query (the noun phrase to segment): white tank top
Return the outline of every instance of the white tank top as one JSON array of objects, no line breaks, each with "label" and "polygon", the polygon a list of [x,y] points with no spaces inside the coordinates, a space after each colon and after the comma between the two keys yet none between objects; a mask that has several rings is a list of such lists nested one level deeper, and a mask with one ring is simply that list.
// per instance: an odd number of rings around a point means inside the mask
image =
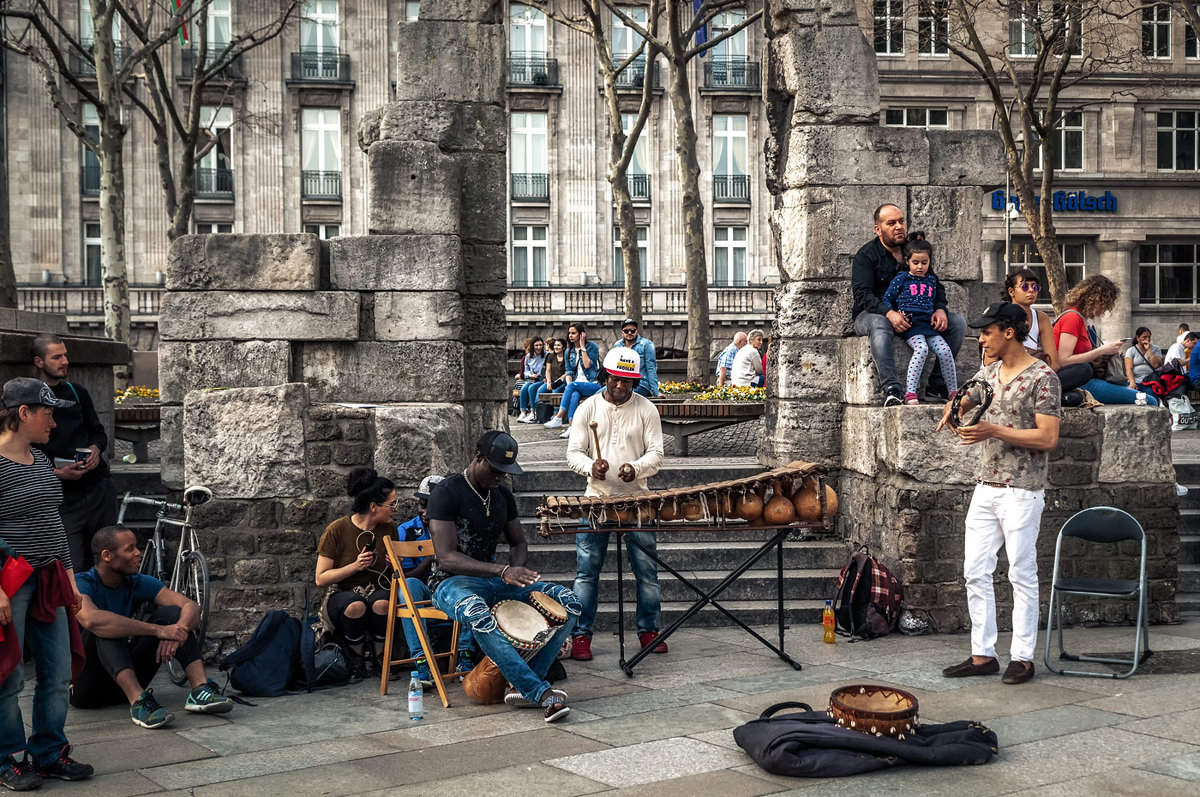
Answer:
[{"label": "white tank top", "polygon": [[1034,350],[1040,349],[1040,335],[1038,315],[1036,309],[1032,315],[1032,320],[1029,332],[1024,342],[1024,346],[1029,349]]}]

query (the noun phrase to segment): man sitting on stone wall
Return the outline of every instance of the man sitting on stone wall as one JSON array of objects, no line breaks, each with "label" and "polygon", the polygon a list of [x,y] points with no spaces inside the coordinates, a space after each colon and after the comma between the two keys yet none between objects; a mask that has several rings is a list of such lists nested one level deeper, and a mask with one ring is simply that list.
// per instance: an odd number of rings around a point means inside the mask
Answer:
[{"label": "man sitting on stone wall", "polygon": [[[903,313],[889,308],[881,299],[892,280],[903,265],[902,248],[906,240],[906,226],[903,211],[894,204],[883,204],[876,209],[874,216],[874,231],[876,237],[861,247],[854,257],[852,266],[853,320],[855,334],[869,337],[871,353],[883,388],[883,407],[903,404],[904,391],[896,375],[893,345],[893,337],[908,330],[911,325]],[[936,291],[931,322],[957,357],[966,329],[960,314],[948,312],[944,284],[939,281]],[[935,364],[925,392],[933,400],[945,400],[950,397],[939,364]]]}]

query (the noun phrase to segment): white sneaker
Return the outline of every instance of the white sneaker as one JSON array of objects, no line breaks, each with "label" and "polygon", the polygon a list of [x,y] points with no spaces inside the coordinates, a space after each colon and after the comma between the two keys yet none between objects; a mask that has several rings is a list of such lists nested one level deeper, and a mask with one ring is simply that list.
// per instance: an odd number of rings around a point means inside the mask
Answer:
[{"label": "white sneaker", "polygon": [[531,423],[535,421],[535,416],[532,411],[528,411],[522,415],[522,417],[518,420],[523,423]]},{"label": "white sneaker", "polygon": [[1135,397],[1135,405],[1140,406],[1147,406],[1147,398],[1146,393],[1142,392],[1138,392]]},{"label": "white sneaker", "polygon": [[552,429],[562,427],[564,424],[563,420],[560,416],[556,415],[543,425],[547,429]]},{"label": "white sneaker", "polygon": [[563,439],[568,439],[570,436],[570,429],[568,428],[562,432],[559,436]]}]

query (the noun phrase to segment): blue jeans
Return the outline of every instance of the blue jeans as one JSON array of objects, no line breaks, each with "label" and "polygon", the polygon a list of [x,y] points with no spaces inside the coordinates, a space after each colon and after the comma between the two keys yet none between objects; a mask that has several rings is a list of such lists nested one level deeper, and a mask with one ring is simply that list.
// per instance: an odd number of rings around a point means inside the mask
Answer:
[{"label": "blue jeans", "polygon": [[[1103,404],[1122,405],[1132,405],[1136,403],[1137,391],[1099,379],[1093,378],[1084,384],[1083,388],[1092,394],[1096,400]],[[1159,401],[1152,393],[1146,392],[1146,402],[1148,406],[1159,406]]]},{"label": "blue jeans", "polygon": [[[420,658],[425,656],[413,621],[406,618],[401,620],[404,634],[409,650],[409,656],[413,658]],[[426,584],[418,579],[409,577],[406,580],[409,591],[414,601],[418,603],[431,599],[431,594]],[[469,625],[461,624],[460,628],[458,644],[459,651],[468,650],[474,650],[471,631]],[[403,595],[397,594],[398,605],[405,605]]]},{"label": "blue jeans", "polygon": [[67,742],[64,729],[68,708],[71,662],[70,641],[65,608],[58,608],[55,623],[42,623],[29,616],[33,602],[37,577],[36,573],[10,598],[13,620],[13,631],[32,655],[37,676],[32,705],[32,735],[27,738],[18,700],[24,684],[23,662],[18,662],[13,672],[0,688],[0,712],[3,718],[0,733],[0,756],[12,755],[19,759],[26,749],[37,766],[46,767],[56,761]]},{"label": "blue jeans", "polygon": [[545,381],[535,380],[525,382],[520,391],[519,398],[519,406],[521,411],[526,412],[533,410],[541,387],[545,386]]},{"label": "blue jeans", "polygon": [[[894,329],[885,316],[864,311],[854,318],[853,326],[856,335],[869,337],[870,351],[885,395],[889,389],[903,393],[902,387],[896,376],[893,345]],[[947,311],[948,328],[941,335],[956,357],[960,349],[965,333],[966,323],[960,314]],[[945,387],[945,380],[941,372],[940,363],[935,365],[929,378],[928,387]]]},{"label": "blue jeans", "polygon": [[593,395],[602,389],[602,385],[596,382],[582,381],[577,380],[567,384],[565,389],[559,411],[566,411],[566,421],[570,422],[573,417],[580,402],[584,399]]},{"label": "blue jeans", "polygon": [[[584,532],[576,534],[577,562],[577,573],[573,588],[582,606],[576,630],[578,634],[591,636],[598,605],[598,581],[604,563],[610,536],[609,532]],[[661,595],[656,563],[642,551],[627,544],[628,559],[637,583],[637,603],[636,622],[639,632],[657,632],[661,616]],[[656,552],[656,534],[652,532],[626,532],[625,541],[634,540],[652,552]]]},{"label": "blue jeans", "polygon": [[[462,624],[471,628],[474,640],[479,649],[493,661],[507,680],[527,699],[537,703],[551,686],[544,677],[579,617],[579,600],[572,591],[562,586],[546,582],[539,582],[527,587],[508,585],[497,577],[452,576],[438,585],[433,595],[434,604]],[[526,662],[511,644],[499,634],[496,622],[491,613],[491,607],[502,600],[526,601],[532,592],[542,592],[557,600],[568,611],[567,621],[532,659]]]}]

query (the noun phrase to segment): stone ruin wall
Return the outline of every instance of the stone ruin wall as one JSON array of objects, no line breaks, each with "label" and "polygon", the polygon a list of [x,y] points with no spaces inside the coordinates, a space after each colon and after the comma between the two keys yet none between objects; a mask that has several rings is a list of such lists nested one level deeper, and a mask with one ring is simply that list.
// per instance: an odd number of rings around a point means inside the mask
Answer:
[{"label": "stone ruin wall", "polygon": [[[841,533],[850,544],[868,543],[905,583],[907,607],[930,620],[938,632],[970,628],[961,573],[965,514],[973,490],[978,451],[958,445],[949,434],[934,435],[940,406],[879,408],[880,387],[865,338],[853,336],[850,276],[852,255],[871,236],[871,211],[884,201],[904,208],[911,229],[925,229],[936,248],[936,272],[946,285],[950,309],[970,317],[1000,295],[998,286],[982,284],[980,247],[983,189],[1003,183],[1002,145],[992,132],[919,130],[880,126],[876,57],[859,25],[853,0],[782,0],[767,7],[766,94],[772,136],[766,146],[769,181],[775,200],[771,221],[783,269],[768,374],[770,399],[759,449],[760,459],[769,466],[800,458],[840,469]],[[1046,505],[1038,549],[1044,608],[1058,528],[1077,509],[1106,504],[1125,508],[1141,521],[1149,535],[1152,621],[1169,623],[1179,619],[1174,599],[1179,537],[1168,415],[1139,408],[1065,409],[1059,447],[1052,455]],[[1070,576],[1137,577],[1130,555],[1106,561],[1077,546],[1068,550]],[[1137,615],[1132,604],[1082,602],[1069,604],[1075,622],[1124,622]],[[1010,623],[1011,595],[1003,563],[996,578],[1000,626]],[[978,347],[968,338],[957,359],[960,383],[979,368]],[[906,371],[911,350],[898,338],[895,349],[898,375]]]},{"label": "stone ruin wall", "polygon": [[393,102],[365,117],[358,136],[369,167],[369,235],[322,241],[309,234],[186,236],[171,247],[161,315],[160,375],[164,444],[163,483],[175,488],[194,483],[210,486],[217,498],[197,511],[213,580],[210,647],[229,650],[271,608],[301,608],[307,591],[314,604],[322,597],[312,583],[317,539],[327,523],[346,513],[345,476],[354,466],[369,465],[396,481],[400,494],[399,517],[416,512],[410,493],[426,475],[463,468],[472,443],[484,429],[505,427],[506,162],[508,124],[504,104],[505,37],[499,4],[422,0],[420,21],[398,23],[398,78]]}]

